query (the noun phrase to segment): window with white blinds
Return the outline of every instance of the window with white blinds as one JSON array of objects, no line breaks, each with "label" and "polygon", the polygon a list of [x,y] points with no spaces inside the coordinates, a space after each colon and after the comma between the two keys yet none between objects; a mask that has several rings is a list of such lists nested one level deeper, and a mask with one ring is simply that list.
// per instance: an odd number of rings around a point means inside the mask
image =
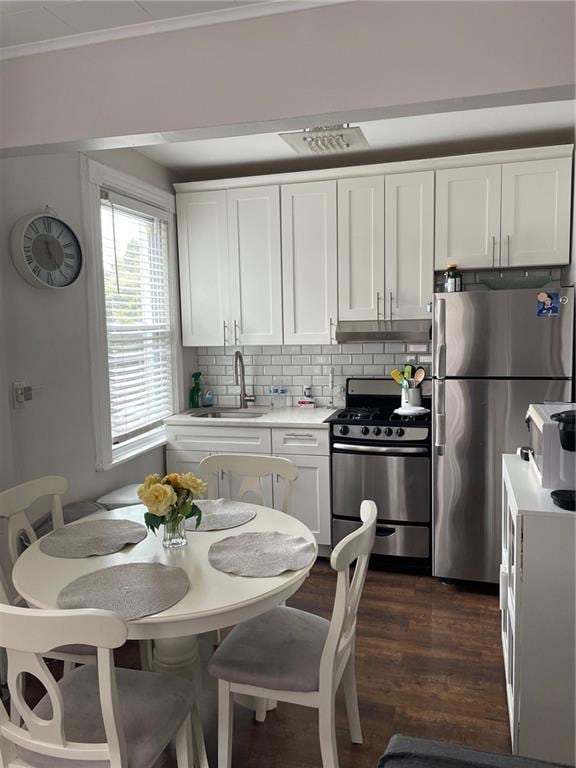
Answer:
[{"label": "window with white blinds", "polygon": [[116,446],[161,426],[163,420],[175,411],[174,363],[175,345],[170,302],[169,221],[165,212],[114,193],[101,190],[101,226],[111,430],[112,444]]}]

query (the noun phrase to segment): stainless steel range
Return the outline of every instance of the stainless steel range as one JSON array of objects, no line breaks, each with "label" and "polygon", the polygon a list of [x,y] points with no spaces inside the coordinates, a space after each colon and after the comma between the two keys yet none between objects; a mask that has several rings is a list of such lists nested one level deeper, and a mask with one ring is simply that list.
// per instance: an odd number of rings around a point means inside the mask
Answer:
[{"label": "stainless steel range", "polygon": [[[374,553],[402,558],[416,558],[424,566],[430,559],[431,533],[431,413],[415,416],[402,416],[393,412],[400,404],[399,386],[390,379],[351,379],[346,381],[346,407],[338,411],[327,420],[330,424],[332,536],[333,546],[360,525],[359,511],[362,500],[371,499],[376,503],[378,510],[378,524]],[[430,408],[431,386],[426,380],[423,384],[423,406]]]}]

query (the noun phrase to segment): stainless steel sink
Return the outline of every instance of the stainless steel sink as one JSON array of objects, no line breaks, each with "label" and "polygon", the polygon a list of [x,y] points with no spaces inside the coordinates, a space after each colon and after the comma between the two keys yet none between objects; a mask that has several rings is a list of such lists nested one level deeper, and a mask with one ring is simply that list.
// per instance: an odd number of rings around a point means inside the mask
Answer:
[{"label": "stainless steel sink", "polygon": [[223,409],[211,410],[204,412],[190,414],[195,418],[201,418],[214,419],[218,418],[241,419],[252,419],[257,418],[268,413],[268,410],[260,410],[251,408],[245,409],[230,408],[228,409]]}]

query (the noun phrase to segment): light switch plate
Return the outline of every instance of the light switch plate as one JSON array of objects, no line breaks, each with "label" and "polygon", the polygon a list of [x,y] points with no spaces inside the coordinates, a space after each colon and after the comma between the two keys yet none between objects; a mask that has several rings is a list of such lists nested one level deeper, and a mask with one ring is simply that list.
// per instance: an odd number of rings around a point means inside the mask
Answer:
[{"label": "light switch plate", "polygon": [[23,408],[27,402],[32,400],[32,387],[24,382],[14,382],[12,385],[13,407],[17,409]]}]

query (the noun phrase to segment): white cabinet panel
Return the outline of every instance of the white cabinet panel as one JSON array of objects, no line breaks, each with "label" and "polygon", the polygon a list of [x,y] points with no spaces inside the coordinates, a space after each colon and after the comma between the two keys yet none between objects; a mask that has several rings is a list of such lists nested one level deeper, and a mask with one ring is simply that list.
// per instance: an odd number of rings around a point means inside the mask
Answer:
[{"label": "white cabinet panel", "polygon": [[230,266],[232,343],[245,344],[281,344],[283,340],[282,331],[282,295],[280,229],[280,192],[278,186],[231,189],[227,193],[228,229]]},{"label": "white cabinet panel", "polygon": [[440,170],[436,172],[436,249],[435,266],[437,270],[445,270],[447,263],[454,263],[463,268],[488,268],[499,265],[501,178],[501,165],[488,165]]},{"label": "white cabinet panel", "polygon": [[324,429],[282,428],[276,428],[272,430],[272,451],[273,455],[290,454],[323,455],[329,455],[329,435],[328,430]]},{"label": "white cabinet panel", "polygon": [[505,164],[502,171],[502,255],[501,262],[502,266],[560,265],[570,263],[570,212],[571,166],[570,158],[560,158]]},{"label": "white cabinet panel", "polygon": [[[199,469],[200,462],[206,457],[213,454],[215,452],[203,451],[166,450],[166,457],[167,473],[175,472],[180,473],[192,472],[202,479],[207,480]],[[230,493],[230,485],[228,477],[219,478],[218,489],[218,497],[229,497]]]},{"label": "white cabinet panel", "polygon": [[388,319],[408,319],[428,317],[427,304],[432,301],[434,286],[434,256],[433,252],[434,218],[434,171],[391,175],[386,177],[385,220],[386,242],[386,301],[385,312]]},{"label": "white cabinet panel", "polygon": [[338,316],[340,320],[379,320],[381,312],[384,288],[384,176],[372,176],[338,180]]},{"label": "white cabinet panel", "polygon": [[[290,514],[303,522],[315,535],[319,545],[330,545],[331,540],[330,525],[329,457],[290,455],[283,456],[289,459],[298,467],[299,475],[293,485],[290,508]],[[281,483],[274,482],[274,506],[280,510],[282,503]]]},{"label": "white cabinet panel", "polygon": [[229,316],[229,281],[226,191],[184,193],[177,195],[177,209],[183,345],[188,346],[222,345]]},{"label": "white cabinet panel", "polygon": [[201,450],[207,454],[215,452],[222,453],[252,453],[271,454],[271,436],[269,428],[218,426],[187,426],[169,425],[167,429],[167,444],[170,449],[193,451]]},{"label": "white cabinet panel", "polygon": [[284,339],[287,344],[328,343],[332,342],[332,327],[337,317],[337,248],[336,225],[336,181],[325,181],[294,184],[283,186],[281,191],[284,312]]}]

